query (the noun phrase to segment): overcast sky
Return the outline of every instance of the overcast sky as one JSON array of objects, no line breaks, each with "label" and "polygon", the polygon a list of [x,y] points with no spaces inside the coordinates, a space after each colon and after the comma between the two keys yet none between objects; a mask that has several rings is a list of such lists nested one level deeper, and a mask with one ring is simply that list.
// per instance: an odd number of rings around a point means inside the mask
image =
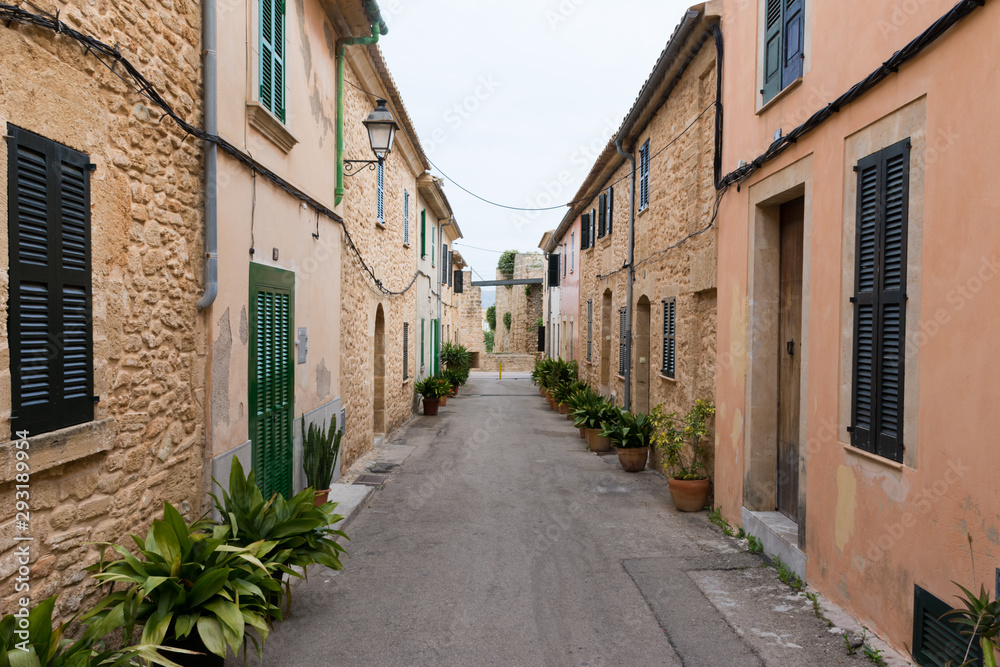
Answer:
[{"label": "overcast sky", "polygon": [[[378,0],[390,32],[379,43],[438,177],[446,175],[477,195],[509,206],[540,207],[563,205],[572,199],[593,163],[623,119],[691,0]],[[537,251],[542,234],[558,225],[566,210],[565,205],[548,212],[515,212],[478,201],[445,178],[445,190],[464,236],[458,249],[479,275],[492,280],[500,250]],[[471,249],[470,245],[499,252]]]}]

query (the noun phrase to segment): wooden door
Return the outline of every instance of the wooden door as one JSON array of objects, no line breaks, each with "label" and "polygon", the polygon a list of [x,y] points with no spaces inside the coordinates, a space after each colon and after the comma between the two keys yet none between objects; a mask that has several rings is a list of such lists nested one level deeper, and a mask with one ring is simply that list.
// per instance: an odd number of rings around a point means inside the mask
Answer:
[{"label": "wooden door", "polygon": [[804,198],[798,198],[780,206],[780,248],[778,404],[777,509],[793,520],[798,520],[799,443],[802,318],[803,233],[804,221]]}]

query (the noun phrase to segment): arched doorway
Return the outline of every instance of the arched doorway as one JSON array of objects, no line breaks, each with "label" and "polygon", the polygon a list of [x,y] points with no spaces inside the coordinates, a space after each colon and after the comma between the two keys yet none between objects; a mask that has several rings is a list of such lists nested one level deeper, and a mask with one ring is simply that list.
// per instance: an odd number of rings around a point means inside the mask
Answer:
[{"label": "arched doorway", "polygon": [[611,323],[612,295],[610,289],[606,289],[602,298],[602,308],[601,315],[602,319],[601,330],[600,365],[600,390],[602,394],[608,395],[610,390],[610,361],[611,339]]},{"label": "arched doorway", "polygon": [[383,307],[380,303],[376,310],[374,340],[374,361],[373,365],[374,381],[374,434],[385,434],[385,327]]},{"label": "arched doorway", "polygon": [[650,350],[650,319],[651,315],[650,300],[645,296],[641,296],[637,305],[636,327],[635,374],[635,390],[634,411],[649,414]]}]

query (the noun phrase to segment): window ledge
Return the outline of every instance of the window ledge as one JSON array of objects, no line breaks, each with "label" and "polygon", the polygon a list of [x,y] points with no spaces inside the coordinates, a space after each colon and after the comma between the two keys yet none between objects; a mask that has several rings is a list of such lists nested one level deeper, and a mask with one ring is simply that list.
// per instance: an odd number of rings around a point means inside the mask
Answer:
[{"label": "window ledge", "polygon": [[[29,437],[28,462],[32,473],[36,473],[104,452],[111,450],[114,446],[116,431],[116,422],[112,419],[93,421]],[[13,479],[16,446],[19,439],[0,445],[0,468],[5,474],[3,479]]]},{"label": "window ledge", "polygon": [[263,134],[275,144],[286,154],[299,142],[289,131],[285,125],[258,101],[247,102],[248,123]]},{"label": "window ledge", "polygon": [[764,113],[774,106],[788,95],[795,89],[799,87],[803,81],[803,77],[800,76],[779,92],[766,103],[761,106],[756,112],[758,116]]},{"label": "window ledge", "polygon": [[624,381],[625,380],[625,376],[620,374],[616,374],[615,377]]},{"label": "window ledge", "polygon": [[850,454],[879,464],[897,471],[901,471],[905,468],[904,464],[896,462],[866,451],[853,446],[849,444],[843,444],[844,449]]},{"label": "window ledge", "polygon": [[382,229],[387,229],[387,227],[384,221],[382,221],[376,220],[376,227]]},{"label": "window ledge", "polygon": [[658,373],[658,375],[661,379],[666,381],[670,383],[676,383],[677,379],[665,375],[661,373]]}]

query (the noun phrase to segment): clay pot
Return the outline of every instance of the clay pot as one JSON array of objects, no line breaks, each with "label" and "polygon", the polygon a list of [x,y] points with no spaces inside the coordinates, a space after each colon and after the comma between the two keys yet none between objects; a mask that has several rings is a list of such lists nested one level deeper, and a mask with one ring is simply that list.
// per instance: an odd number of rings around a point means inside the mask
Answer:
[{"label": "clay pot", "polygon": [[600,436],[602,430],[595,428],[586,428],[585,430],[590,450],[597,453],[607,452],[611,450],[611,443],[609,438]]},{"label": "clay pot", "polygon": [[330,489],[319,491],[315,491],[314,505],[318,507],[322,505],[328,501]]},{"label": "clay pot", "polygon": [[640,448],[618,448],[616,449],[621,466],[627,472],[640,472],[645,469],[649,453],[649,447],[642,447]]},{"label": "clay pot", "polygon": [[437,415],[438,411],[441,401],[437,400],[438,399],[423,398],[424,415],[431,416]]},{"label": "clay pot", "polygon": [[446,396],[442,396],[439,400],[439,405],[441,406],[445,406],[448,397]]},{"label": "clay pot", "polygon": [[566,404],[562,403],[558,406],[559,413],[563,415],[568,415],[570,412],[570,406]]},{"label": "clay pot", "polygon": [[557,410],[557,406],[554,399],[551,395],[548,398],[549,405],[551,410]]},{"label": "clay pot", "polygon": [[668,485],[671,497],[675,506],[679,511],[690,512],[702,511],[706,506],[710,489],[710,479],[693,480],[668,479]]},{"label": "clay pot", "polygon": [[539,386],[539,395],[543,397],[545,397],[546,393],[545,387]]},{"label": "clay pot", "polygon": [[452,397],[456,397],[459,389],[459,386],[453,386],[450,392],[450,396]]},{"label": "clay pot", "polygon": [[580,436],[581,438],[586,440],[586,429],[582,427],[579,428]]}]

